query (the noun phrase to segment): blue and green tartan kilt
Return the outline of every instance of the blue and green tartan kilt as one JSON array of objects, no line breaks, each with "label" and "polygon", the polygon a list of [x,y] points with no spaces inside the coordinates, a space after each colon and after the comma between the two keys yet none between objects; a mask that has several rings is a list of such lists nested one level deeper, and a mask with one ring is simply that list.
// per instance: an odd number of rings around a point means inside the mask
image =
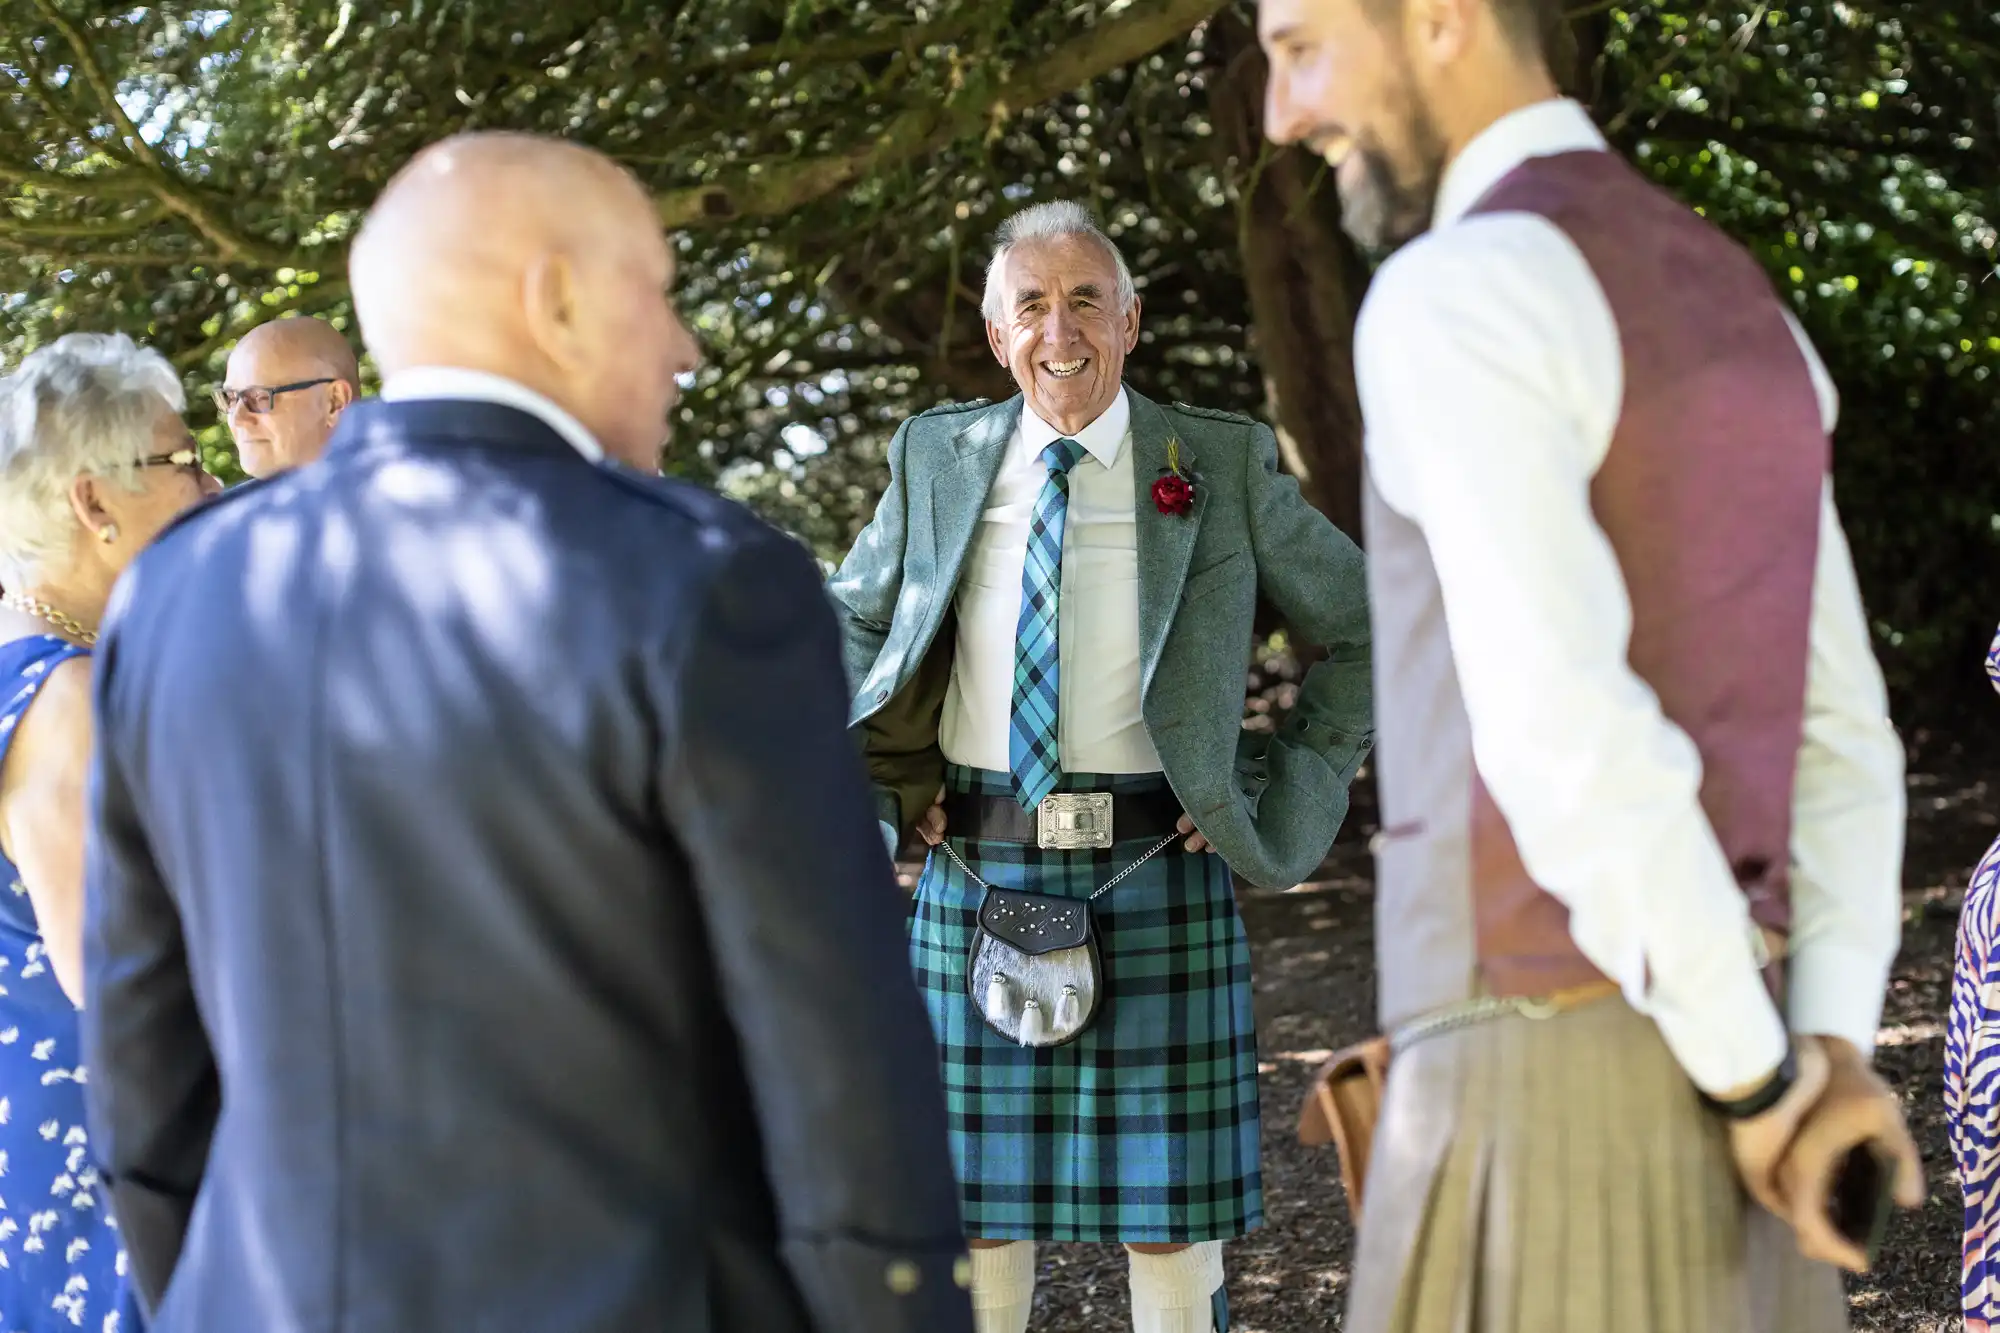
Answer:
[{"label": "blue and green tartan kilt", "polygon": [[[911,957],[940,1045],[951,1138],[968,1236],[981,1239],[1185,1244],[1240,1237],[1263,1223],[1257,1067],[1249,951],[1228,868],[1215,854],[1187,854],[1177,841],[1093,904],[1104,973],[1104,998],[1092,1027],[1066,1046],[1023,1049],[988,1030],[966,990],[966,959],[982,894],[948,858],[933,850],[920,879],[911,911]],[[991,885],[1082,899],[1145,852],[1154,840],[1120,841],[1107,850],[1062,852],[994,840],[954,840],[953,847]],[[1165,783],[1158,775],[1065,774],[1056,790],[1137,791]],[[953,766],[946,773],[951,789],[1006,795],[1012,790],[1008,774]]]}]

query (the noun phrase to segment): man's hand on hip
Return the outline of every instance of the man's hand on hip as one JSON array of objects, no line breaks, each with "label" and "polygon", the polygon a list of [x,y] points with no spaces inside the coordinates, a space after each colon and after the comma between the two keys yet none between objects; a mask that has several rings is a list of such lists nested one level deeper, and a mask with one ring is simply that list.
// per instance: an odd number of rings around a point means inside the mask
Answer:
[{"label": "man's hand on hip", "polygon": [[933,804],[917,822],[915,828],[918,835],[928,846],[935,847],[944,840],[946,819],[942,804],[946,789],[942,785]]},{"label": "man's hand on hip", "polygon": [[1775,1179],[1783,1207],[1773,1209],[1794,1228],[1802,1256],[1856,1272],[1867,1271],[1867,1258],[1862,1249],[1837,1231],[1829,1217],[1831,1194],[1840,1171],[1853,1149],[1870,1144],[1884,1155],[1894,1173],[1893,1198],[1903,1208],[1919,1208],[1926,1198],[1921,1156],[1906,1124],[1898,1096],[1872,1068],[1868,1059],[1850,1042],[1836,1037],[1800,1038],[1823,1046],[1831,1069],[1824,1089],[1809,1107],[1778,1164]]},{"label": "man's hand on hip", "polygon": [[1176,828],[1179,833],[1189,835],[1185,843],[1185,850],[1190,853],[1197,853],[1207,850],[1210,846],[1206,838],[1197,831],[1191,816],[1184,813],[1177,822]]}]

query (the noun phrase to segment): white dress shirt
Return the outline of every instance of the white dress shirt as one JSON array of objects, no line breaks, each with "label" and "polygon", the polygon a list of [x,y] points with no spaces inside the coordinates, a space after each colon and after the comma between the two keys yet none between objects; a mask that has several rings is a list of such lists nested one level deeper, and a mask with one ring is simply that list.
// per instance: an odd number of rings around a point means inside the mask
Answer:
[{"label": "white dress shirt", "polygon": [[[1589,504],[1589,482],[1605,457],[1621,410],[1623,365],[1614,314],[1582,253],[1551,221],[1527,213],[1464,215],[1491,186],[1528,157],[1606,147],[1582,107],[1562,99],[1506,116],[1461,151],[1441,184],[1434,230],[1393,257],[1374,279],[1358,324],[1355,356],[1371,475],[1384,502],[1422,528],[1436,568],[1479,771],[1535,880],[1568,906],[1575,943],[1657,1026],[1692,1080],[1714,1092],[1764,1077],[1782,1056],[1784,1023],[1761,984],[1746,902],[1700,805],[1701,757],[1626,660],[1633,612],[1617,559]],[[1795,1031],[1837,1035],[1870,1052],[1899,935],[1904,793],[1902,748],[1888,720],[1886,696],[1829,485],[1824,494],[1811,621],[1806,709],[1794,804],[1789,1024]],[[1838,406],[1829,376],[1795,321],[1831,432]]]},{"label": "white dress shirt", "polygon": [[603,461],[603,447],[581,422],[547,397],[515,381],[493,373],[463,368],[426,366],[408,369],[386,378],[379,396],[386,401],[441,400],[485,402],[515,408],[539,419],[564,438],[580,455],[593,462]]},{"label": "white dress shirt", "polygon": [[[1135,502],[1129,399],[1122,387],[1112,405],[1073,438],[1087,451],[1071,470],[1058,607],[1058,749],[1062,772],[1155,773],[1162,767],[1141,717]],[[942,753],[951,763],[1008,772],[1015,655],[1029,522],[1049,472],[1039,456],[1061,433],[1024,407],[967,553],[955,597],[957,624],[954,666],[939,728]]]}]

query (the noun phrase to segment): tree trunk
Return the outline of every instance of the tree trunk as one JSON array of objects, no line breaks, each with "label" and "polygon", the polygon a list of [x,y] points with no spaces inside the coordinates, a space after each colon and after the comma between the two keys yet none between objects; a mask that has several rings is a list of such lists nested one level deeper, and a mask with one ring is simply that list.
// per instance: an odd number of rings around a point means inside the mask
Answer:
[{"label": "tree trunk", "polygon": [[1367,282],[1367,267],[1340,227],[1339,201],[1330,174],[1318,159],[1296,148],[1277,149],[1266,143],[1261,122],[1267,65],[1250,26],[1231,8],[1212,20],[1210,42],[1224,68],[1211,91],[1211,111],[1238,195],[1238,242],[1253,323],[1252,350],[1263,370],[1270,409],[1287,469],[1298,477],[1307,499],[1358,541],[1360,537],[1361,421],[1353,374],[1352,343],[1354,319]]},{"label": "tree trunk", "polygon": [[1617,109],[1611,104],[1620,91],[1611,84],[1609,64],[1602,57],[1611,28],[1611,12],[1608,6],[1595,6],[1574,19],[1567,18],[1557,6],[1550,7],[1550,25],[1545,35],[1551,68],[1563,93],[1582,102],[1601,123]]}]

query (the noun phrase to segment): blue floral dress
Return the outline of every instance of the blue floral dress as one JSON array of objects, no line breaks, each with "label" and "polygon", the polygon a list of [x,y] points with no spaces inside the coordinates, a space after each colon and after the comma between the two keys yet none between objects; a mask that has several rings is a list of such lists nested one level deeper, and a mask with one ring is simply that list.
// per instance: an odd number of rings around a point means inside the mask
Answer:
[{"label": "blue floral dress", "polygon": [[[126,1263],[87,1149],[78,1014],[53,977],[31,904],[15,867],[0,856],[0,1040],[0,1333],[140,1333],[123,1274]],[[56,665],[85,651],[56,637],[36,636],[0,644],[0,763],[24,713]]]},{"label": "blue floral dress", "polygon": [[[1945,1098],[1950,1141],[1964,1196],[1962,1303],[1966,1333],[1985,1333],[2000,1328],[2000,946],[2000,840],[1996,840],[1973,873],[1960,917],[1945,1058]],[[2000,635],[1996,635],[1986,661],[1986,672],[2000,690]]]}]

